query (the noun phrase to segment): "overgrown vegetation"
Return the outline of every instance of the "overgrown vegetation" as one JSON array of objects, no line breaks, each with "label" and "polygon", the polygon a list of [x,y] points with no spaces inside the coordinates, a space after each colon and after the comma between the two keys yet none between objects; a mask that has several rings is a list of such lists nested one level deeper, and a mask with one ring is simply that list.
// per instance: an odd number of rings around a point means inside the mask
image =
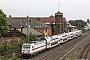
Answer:
[{"label": "overgrown vegetation", "polygon": [[66,59],[69,60],[73,60],[78,53],[78,50],[76,51],[72,54],[70,58]]},{"label": "overgrown vegetation", "polygon": [[[23,37],[20,38],[22,39],[17,39],[19,38],[14,36],[10,41],[6,42],[6,41],[0,45],[0,60],[4,60],[2,59],[7,60],[16,60],[16,59],[21,57],[21,52],[22,44],[27,42],[27,39]],[[29,36],[29,40],[32,41],[37,40],[37,38],[35,34],[33,34],[30,32]],[[16,56],[13,56],[14,55]],[[7,56],[7,57],[6,58],[6,56]],[[8,57],[9,57],[9,58],[8,59]]]},{"label": "overgrown vegetation", "polygon": [[[7,42],[5,41],[2,45],[1,43],[0,50],[0,60],[3,60],[3,58],[7,60],[11,60],[9,59],[13,60],[17,58],[21,57],[21,48],[23,43],[26,42],[25,39],[21,40],[22,39],[18,40],[17,37],[14,37],[10,40],[12,41]],[[14,53],[15,56],[13,56]],[[6,58],[6,56],[7,56],[7,57]],[[9,57],[9,58],[8,59],[8,57]],[[11,57],[13,58],[10,58]]]}]

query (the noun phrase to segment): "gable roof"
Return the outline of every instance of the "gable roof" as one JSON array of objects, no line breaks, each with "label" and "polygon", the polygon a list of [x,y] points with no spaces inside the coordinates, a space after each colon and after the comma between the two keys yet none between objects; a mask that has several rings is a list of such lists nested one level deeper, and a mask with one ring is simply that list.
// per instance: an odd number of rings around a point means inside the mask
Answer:
[{"label": "gable roof", "polygon": [[[44,23],[46,22],[53,23],[51,22],[55,23],[55,17],[51,15],[50,17],[40,17],[40,21]],[[62,19],[63,24],[64,23],[66,22],[66,18],[64,16]]]},{"label": "gable roof", "polygon": [[40,21],[44,23],[45,22],[55,22],[55,17],[51,15],[50,17],[40,17]]},{"label": "gable roof", "polygon": [[[35,36],[39,35],[43,35],[43,33],[41,33],[36,30],[32,28],[31,29],[30,27],[29,32],[33,32],[31,33],[37,35]],[[26,36],[27,34],[27,29],[23,29],[22,34],[23,32]],[[21,29],[16,29],[19,31],[21,31]]]},{"label": "gable roof", "polygon": [[[14,27],[18,29],[21,28],[22,25],[24,28],[27,28],[27,17],[7,17],[7,21],[8,25],[12,25],[10,26]],[[29,17],[29,23],[31,26],[29,27],[34,28],[52,28],[50,26],[46,25],[39,21],[34,18]]]}]

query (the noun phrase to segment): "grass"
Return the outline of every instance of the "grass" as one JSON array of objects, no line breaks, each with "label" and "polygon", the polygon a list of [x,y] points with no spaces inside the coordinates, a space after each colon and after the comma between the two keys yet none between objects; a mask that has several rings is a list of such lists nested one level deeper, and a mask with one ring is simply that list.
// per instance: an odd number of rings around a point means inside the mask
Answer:
[{"label": "grass", "polygon": [[69,60],[73,60],[76,55],[78,54],[78,50],[76,51],[72,54],[70,58],[66,59]]}]

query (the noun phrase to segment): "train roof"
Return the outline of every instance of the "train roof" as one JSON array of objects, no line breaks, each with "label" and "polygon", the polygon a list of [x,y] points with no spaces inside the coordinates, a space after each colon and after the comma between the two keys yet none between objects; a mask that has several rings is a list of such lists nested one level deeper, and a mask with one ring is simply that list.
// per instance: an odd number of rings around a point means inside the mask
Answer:
[{"label": "train roof", "polygon": [[23,43],[23,45],[32,45],[29,43]]}]

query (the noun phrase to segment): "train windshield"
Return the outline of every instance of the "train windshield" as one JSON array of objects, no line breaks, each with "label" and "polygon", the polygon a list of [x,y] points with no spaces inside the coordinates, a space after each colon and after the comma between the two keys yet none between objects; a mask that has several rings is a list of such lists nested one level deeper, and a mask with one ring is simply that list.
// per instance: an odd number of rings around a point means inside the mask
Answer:
[{"label": "train windshield", "polygon": [[72,35],[74,34],[69,34]]},{"label": "train windshield", "polygon": [[23,45],[23,49],[30,49],[30,45]]},{"label": "train windshield", "polygon": [[45,38],[41,38],[40,40],[47,40]]}]

